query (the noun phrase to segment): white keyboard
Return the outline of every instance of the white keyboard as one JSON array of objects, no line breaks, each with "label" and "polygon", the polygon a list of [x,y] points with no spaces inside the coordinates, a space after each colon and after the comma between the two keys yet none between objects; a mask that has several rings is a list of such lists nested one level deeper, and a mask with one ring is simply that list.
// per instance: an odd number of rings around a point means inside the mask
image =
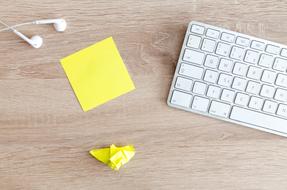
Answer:
[{"label": "white keyboard", "polygon": [[287,137],[287,46],[217,27],[198,22],[191,22],[188,26],[176,69],[167,102],[169,106],[239,124],[249,127],[280,135]]}]

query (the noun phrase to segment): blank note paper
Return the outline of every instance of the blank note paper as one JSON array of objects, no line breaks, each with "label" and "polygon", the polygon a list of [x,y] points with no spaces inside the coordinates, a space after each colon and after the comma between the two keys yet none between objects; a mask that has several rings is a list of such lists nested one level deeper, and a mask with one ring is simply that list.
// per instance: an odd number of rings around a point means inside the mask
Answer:
[{"label": "blank note paper", "polygon": [[62,59],[61,63],[73,89],[84,111],[87,111],[109,101],[134,89],[135,89],[134,85],[130,77],[116,46],[112,37],[111,37],[75,53]]}]

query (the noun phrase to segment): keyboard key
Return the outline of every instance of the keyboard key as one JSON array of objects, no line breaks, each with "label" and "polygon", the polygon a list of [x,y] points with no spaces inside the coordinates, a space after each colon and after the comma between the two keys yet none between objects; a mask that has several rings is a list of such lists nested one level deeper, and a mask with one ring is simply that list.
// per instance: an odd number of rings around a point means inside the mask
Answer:
[{"label": "keyboard key", "polygon": [[247,47],[248,45],[249,47],[250,40],[248,38],[242,37],[237,37],[236,42],[236,44]]},{"label": "keyboard key", "polygon": [[228,104],[223,103],[216,101],[212,101],[209,111],[210,114],[215,115],[221,117],[227,118],[229,115],[230,110],[231,106]]},{"label": "keyboard key", "polygon": [[192,89],[192,80],[186,79],[181,77],[177,77],[176,84],[175,83],[175,88],[176,88],[187,91],[191,91]]},{"label": "keyboard key", "polygon": [[235,100],[235,104],[245,106],[247,105],[249,100],[249,96],[245,94],[239,93],[237,93],[236,96]]},{"label": "keyboard key", "polygon": [[259,110],[262,108],[264,100],[260,98],[256,97],[251,97],[248,107]]},{"label": "keyboard key", "polygon": [[259,65],[264,67],[271,68],[273,64],[274,60],[274,58],[272,56],[264,54],[262,54],[259,61]]},{"label": "keyboard key", "polygon": [[280,101],[287,102],[287,90],[279,89],[277,89],[276,92],[274,99]]},{"label": "keyboard key", "polygon": [[267,45],[266,50],[265,51],[269,53],[274,54],[276,55],[280,53],[280,47],[272,45]]},{"label": "keyboard key", "polygon": [[192,98],[192,95],[181,92],[175,90],[172,95],[171,102],[172,104],[180,106],[187,108],[190,106]]},{"label": "keyboard key", "polygon": [[287,60],[279,58],[276,58],[273,66],[273,69],[280,71],[286,72],[287,68]]},{"label": "keyboard key", "polygon": [[262,42],[256,41],[252,41],[251,46],[251,48],[258,50],[263,51],[265,47],[265,44]]},{"label": "keyboard key", "polygon": [[261,77],[262,73],[262,69],[256,67],[250,66],[248,70],[247,77],[252,79],[259,80]]},{"label": "keyboard key", "polygon": [[204,78],[204,82],[205,81],[212,83],[216,83],[216,82],[218,78],[218,73],[214,71],[208,70],[206,70]]},{"label": "keyboard key", "polygon": [[193,35],[189,35],[187,45],[189,47],[198,49],[200,45],[201,41],[201,37],[200,37]]},{"label": "keyboard key", "polygon": [[244,90],[246,86],[247,81],[244,79],[235,77],[234,82],[233,80],[232,88],[235,89],[239,90],[244,91]]},{"label": "keyboard key", "polygon": [[209,104],[209,99],[196,96],[195,95],[191,108],[197,111],[204,112],[206,112],[208,108]]},{"label": "keyboard key", "polygon": [[203,34],[204,32],[204,27],[202,26],[198,26],[200,25],[193,24],[191,27],[191,32],[199,34]]},{"label": "keyboard key", "polygon": [[277,114],[284,117],[287,117],[287,105],[283,104],[280,104],[277,111]]},{"label": "keyboard key", "polygon": [[234,46],[231,51],[230,57],[234,59],[242,60],[244,56],[245,50],[242,48]]},{"label": "keyboard key", "polygon": [[205,83],[197,82],[195,82],[193,88],[193,92],[199,94],[204,95],[206,90],[207,86]]},{"label": "keyboard key", "polygon": [[211,52],[213,52],[215,48],[216,44],[216,42],[212,40],[206,39],[204,39],[203,42],[201,49],[204,51]]},{"label": "keyboard key", "polygon": [[219,31],[211,29],[207,29],[206,35],[207,37],[216,38],[217,39],[219,37],[220,33]]},{"label": "keyboard key", "polygon": [[204,53],[203,53],[196,51],[188,49],[185,49],[184,55],[183,56],[183,60],[189,62],[201,65],[203,63],[204,57]]},{"label": "keyboard key", "polygon": [[227,72],[231,72],[233,67],[233,61],[226,59],[221,59],[220,62],[219,66],[219,70]]},{"label": "keyboard key", "polygon": [[232,110],[230,115],[230,119],[234,119],[233,120],[245,123],[259,127],[264,127],[262,128],[268,129],[279,132],[280,131],[284,133],[287,133],[287,120],[283,119],[273,116],[261,113],[256,111],[250,110],[247,109],[234,106]]},{"label": "keyboard key", "polygon": [[235,63],[235,65],[233,69],[233,73],[237,75],[244,76],[245,76],[248,68],[246,64],[238,63],[239,62]]},{"label": "keyboard key", "polygon": [[204,65],[208,67],[215,68],[217,68],[219,62],[219,58],[215,56],[209,55],[207,55],[205,61]]},{"label": "keyboard key", "polygon": [[189,77],[195,78],[197,79],[201,79],[201,78],[203,74],[203,68],[202,68],[195,66],[182,63],[179,71],[179,74]]},{"label": "keyboard key", "polygon": [[253,64],[257,64],[259,59],[259,53],[249,50],[247,50],[244,60],[245,62]]},{"label": "keyboard key", "polygon": [[221,36],[221,40],[232,43],[233,41],[234,43],[235,36],[232,34],[228,34],[230,33],[223,32]]},{"label": "keyboard key", "polygon": [[287,49],[283,48],[285,49],[282,49],[281,54],[281,56],[286,57],[287,57]]},{"label": "keyboard key", "polygon": [[262,89],[261,90],[260,95],[264,97],[271,98],[274,96],[275,92],[275,88],[271,86],[266,85],[262,85]]},{"label": "keyboard key", "polygon": [[268,70],[264,70],[261,80],[264,82],[269,83],[274,83],[276,77],[276,73]]},{"label": "keyboard key", "polygon": [[221,88],[214,86],[210,85],[208,88],[207,92],[207,96],[209,97],[218,99],[220,95],[221,91]]},{"label": "keyboard key", "polygon": [[229,102],[233,102],[234,96],[235,96],[235,92],[230,90],[224,89],[221,95],[221,100]]},{"label": "keyboard key", "polygon": [[251,81],[249,81],[247,86],[246,91],[247,93],[256,94],[256,95],[259,94],[261,87],[260,83],[255,82]]},{"label": "keyboard key", "polygon": [[219,77],[218,83],[220,86],[229,87],[231,86],[233,77],[230,75],[225,74],[221,73]]},{"label": "keyboard key", "polygon": [[275,84],[279,86],[286,87],[287,89],[287,75],[279,74],[278,74]]},{"label": "keyboard key", "polygon": [[266,100],[263,107],[263,111],[274,114],[276,111],[278,104],[275,102],[270,101]]},{"label": "keyboard key", "polygon": [[230,51],[231,45],[223,43],[218,43],[216,50],[216,54],[224,56],[228,56]]}]

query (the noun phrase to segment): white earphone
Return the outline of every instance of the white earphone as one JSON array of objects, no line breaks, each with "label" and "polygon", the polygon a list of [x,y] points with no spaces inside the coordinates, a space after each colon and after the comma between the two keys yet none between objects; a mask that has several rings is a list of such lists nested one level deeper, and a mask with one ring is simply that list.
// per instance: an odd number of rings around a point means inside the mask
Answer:
[{"label": "white earphone", "polygon": [[46,19],[44,20],[37,20],[32,22],[24,23],[12,26],[7,25],[7,24],[0,20],[1,23],[7,27],[1,30],[0,31],[10,30],[14,32],[15,34],[35,48],[39,48],[42,46],[43,42],[43,38],[37,35],[33,36],[30,38],[29,38],[14,28],[25,25],[34,24],[38,24],[36,25],[43,24],[53,24],[54,27],[57,32],[63,32],[66,30],[67,26],[67,24],[65,20],[63,19]]}]

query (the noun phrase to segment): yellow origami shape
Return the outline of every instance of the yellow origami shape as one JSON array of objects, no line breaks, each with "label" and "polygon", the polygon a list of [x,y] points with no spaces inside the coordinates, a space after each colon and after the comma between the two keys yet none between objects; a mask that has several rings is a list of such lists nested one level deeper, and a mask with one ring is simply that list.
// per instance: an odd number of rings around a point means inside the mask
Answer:
[{"label": "yellow origami shape", "polygon": [[119,170],[121,166],[129,162],[131,158],[135,155],[135,150],[133,146],[131,145],[126,146],[122,147],[116,147],[113,143],[109,148],[95,149],[92,150],[91,149],[90,154],[98,160],[108,165],[111,169],[115,170]]}]

